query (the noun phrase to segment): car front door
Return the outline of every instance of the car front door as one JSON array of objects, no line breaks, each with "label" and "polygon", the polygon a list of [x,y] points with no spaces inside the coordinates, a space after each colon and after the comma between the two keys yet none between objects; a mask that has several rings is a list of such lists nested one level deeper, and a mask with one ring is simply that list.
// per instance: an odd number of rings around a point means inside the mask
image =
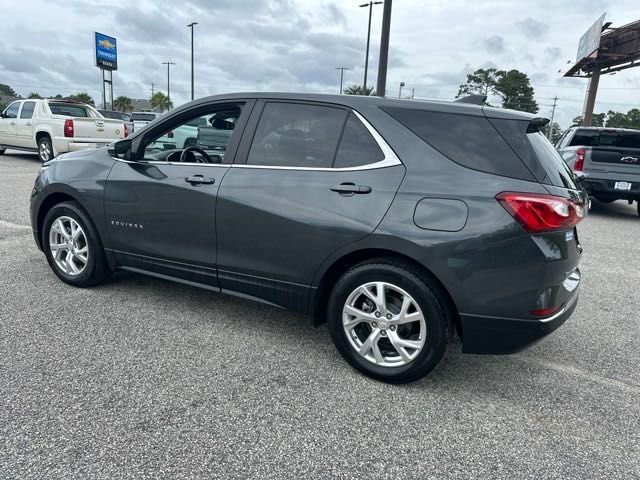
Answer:
[{"label": "car front door", "polygon": [[36,104],[34,101],[25,101],[22,106],[19,116],[16,122],[16,145],[25,148],[36,148],[35,140],[33,134],[32,118]]},{"label": "car front door", "polygon": [[341,247],[364,238],[374,231],[389,207],[405,173],[404,167],[381,137],[365,119],[348,109],[322,104],[267,101],[257,103],[242,144],[235,163],[224,178],[218,197],[217,216],[219,281],[223,290],[230,290],[299,311],[305,311],[312,280],[322,261]]},{"label": "car front door", "polygon": [[[135,158],[128,160],[118,158],[109,175],[105,192],[105,210],[108,238],[106,248],[112,252],[120,266],[162,276],[167,276],[214,287],[218,286],[216,270],[216,235],[215,224],[216,198],[221,182],[232,162],[238,139],[251,106],[250,101],[206,106],[168,118],[145,133],[134,141]],[[169,132],[201,116],[207,122],[222,110],[231,120],[227,125],[232,131],[227,143],[214,150],[205,147],[186,150],[171,143],[163,142]]]},{"label": "car front door", "polygon": [[16,146],[16,125],[21,103],[21,101],[16,101],[9,105],[5,110],[2,117],[0,119],[0,145],[7,146]]}]

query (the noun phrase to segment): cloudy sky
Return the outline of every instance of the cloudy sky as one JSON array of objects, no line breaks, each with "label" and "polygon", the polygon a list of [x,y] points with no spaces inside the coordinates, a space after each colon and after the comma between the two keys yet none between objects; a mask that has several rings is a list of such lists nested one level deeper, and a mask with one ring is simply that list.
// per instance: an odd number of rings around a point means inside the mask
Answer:
[{"label": "cloudy sky", "polygon": [[[92,0],[0,0],[3,27],[0,31],[0,83],[7,83],[24,96],[35,90],[42,95],[69,94],[84,90],[100,101],[100,74],[93,60],[93,31],[98,31],[118,38],[119,70],[114,73],[114,94],[148,99],[152,86],[166,92],[166,67],[160,63],[169,60],[176,63],[171,72],[171,96],[177,106],[190,98],[190,36],[187,24],[196,20],[196,96],[247,90],[307,91],[337,93],[339,85],[338,65],[351,68],[345,72],[345,84],[362,83],[368,9],[358,8],[359,0],[138,0],[134,1]],[[639,0],[545,0],[529,1],[503,0],[394,0],[392,19],[388,95],[397,95],[399,81],[405,81],[407,91],[414,87],[416,98],[452,99],[468,73],[479,67],[517,68],[530,76],[542,114],[550,115],[553,96],[559,97],[556,118],[563,128],[581,111],[586,80],[561,78],[570,60],[574,60],[579,37],[604,11],[616,27],[640,19]],[[602,78],[595,111],[626,110],[640,105],[640,67]],[[375,82],[382,6],[374,7],[369,83]]]}]

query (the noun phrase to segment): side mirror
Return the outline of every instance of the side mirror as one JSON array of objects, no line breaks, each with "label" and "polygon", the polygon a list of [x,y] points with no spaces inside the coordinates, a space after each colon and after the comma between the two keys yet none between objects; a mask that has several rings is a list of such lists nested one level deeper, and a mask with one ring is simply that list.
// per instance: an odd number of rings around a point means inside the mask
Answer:
[{"label": "side mirror", "polygon": [[115,142],[110,145],[108,150],[109,154],[113,157],[126,159],[130,159],[132,155],[131,156],[132,143],[130,139],[124,139],[119,141]]}]

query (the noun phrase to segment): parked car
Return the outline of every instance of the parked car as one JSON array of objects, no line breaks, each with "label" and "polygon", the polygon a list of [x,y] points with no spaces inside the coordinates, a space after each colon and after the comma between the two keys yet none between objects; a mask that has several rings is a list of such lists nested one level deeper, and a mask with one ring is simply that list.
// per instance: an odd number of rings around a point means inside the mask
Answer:
[{"label": "parked car", "polygon": [[30,99],[16,101],[10,104],[0,115],[0,155],[8,148],[37,152],[43,161],[47,161],[62,153],[104,146],[115,140],[122,139],[127,136],[126,125],[120,120],[106,119],[91,106],[77,102],[49,99]]},{"label": "parked car", "polygon": [[567,130],[555,145],[563,158],[572,169],[584,175],[582,183],[589,194],[602,202],[608,203],[621,199],[626,200],[630,203],[636,200],[640,216],[640,130],[616,128],[588,127],[574,127]]},{"label": "parked car", "polygon": [[185,148],[196,145],[199,133],[199,128],[207,125],[206,119],[199,117],[169,131],[164,135],[157,139],[154,143],[158,150],[164,150],[180,148]]},{"label": "parked car", "polygon": [[98,110],[99,113],[105,118],[120,120],[127,126],[128,136],[134,132],[134,125],[131,119],[131,115],[127,113],[123,112],[114,111],[108,110]]},{"label": "parked car", "polygon": [[[326,320],[336,348],[351,365],[368,375],[387,382],[409,382],[424,376],[438,364],[454,331],[461,333],[463,353],[505,354],[519,351],[557,328],[572,314],[577,302],[581,274],[578,265],[582,250],[575,225],[584,217],[588,196],[576,185],[574,175],[540,131],[549,121],[525,113],[459,103],[398,100],[375,97],[298,94],[246,94],[209,97],[183,105],[129,138],[95,151],[61,156],[45,165],[35,182],[31,203],[31,220],[35,240],[56,275],[71,286],[86,287],[102,282],[114,269],[124,269],[239,296],[313,315],[318,323]],[[159,150],[153,146],[158,138],[198,118],[209,119],[221,111],[234,128],[225,145],[212,154],[197,146]]]},{"label": "parked car", "polygon": [[131,112],[131,120],[134,125],[134,131],[142,128],[160,116],[160,114],[156,112],[144,111],[137,112]]}]

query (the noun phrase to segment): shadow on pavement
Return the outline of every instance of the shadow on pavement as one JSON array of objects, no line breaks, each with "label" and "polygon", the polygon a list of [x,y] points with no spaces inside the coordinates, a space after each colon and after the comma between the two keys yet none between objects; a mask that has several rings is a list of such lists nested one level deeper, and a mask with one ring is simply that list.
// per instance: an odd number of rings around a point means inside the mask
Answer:
[{"label": "shadow on pavement", "polygon": [[603,217],[613,218],[638,220],[638,216],[637,203],[629,205],[627,201],[621,200],[610,203],[605,203],[601,202],[596,199],[592,199],[592,205],[589,214],[595,216],[605,218]]}]

